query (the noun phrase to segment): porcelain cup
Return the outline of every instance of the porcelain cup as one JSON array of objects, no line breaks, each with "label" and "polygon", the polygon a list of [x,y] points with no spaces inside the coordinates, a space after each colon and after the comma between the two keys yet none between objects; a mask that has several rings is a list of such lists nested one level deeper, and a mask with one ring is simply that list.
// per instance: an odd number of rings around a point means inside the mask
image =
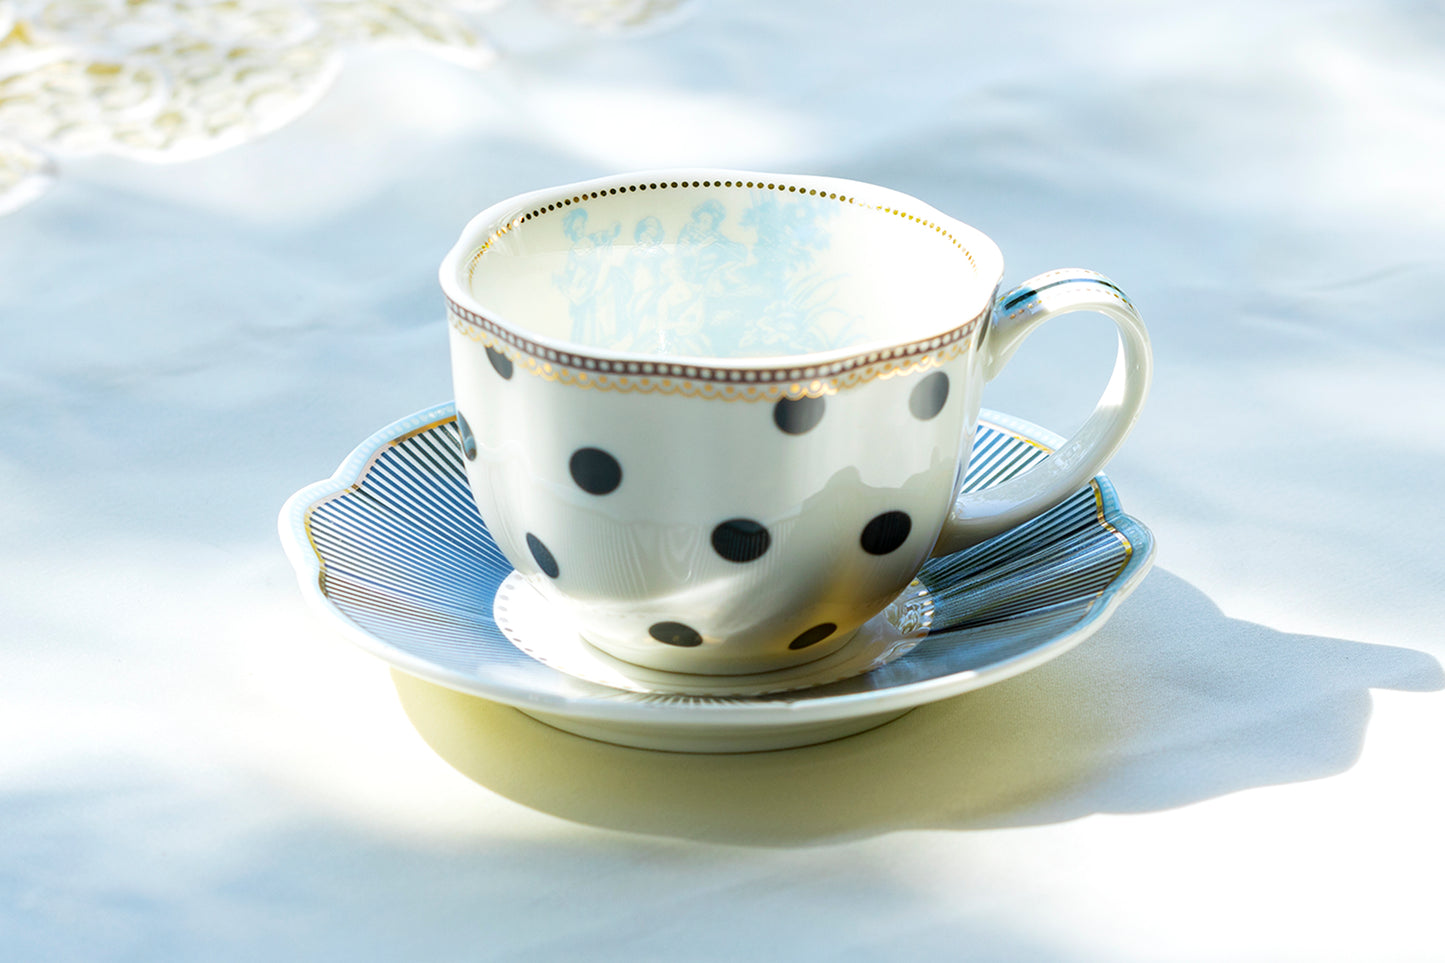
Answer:
[{"label": "porcelain cup", "polygon": [[[674,673],[745,674],[786,668],[830,654],[909,585],[927,559],[975,544],[1042,513],[1087,484],[1130,431],[1148,390],[1151,358],[1146,328],[1122,290],[1099,274],[1071,269],[1043,274],[999,297],[1004,262],[997,246],[979,231],[911,197],[882,187],[825,177],[682,168],[627,174],[530,193],[497,203],[472,220],[442,264],[460,445],[476,506],[503,555],[541,594],[566,611],[587,642],[623,661]],[[1079,432],[1034,468],[980,494],[960,495],[985,385],[1041,322],[1076,310],[1102,313],[1117,324],[1119,356],[1104,396]]]}]

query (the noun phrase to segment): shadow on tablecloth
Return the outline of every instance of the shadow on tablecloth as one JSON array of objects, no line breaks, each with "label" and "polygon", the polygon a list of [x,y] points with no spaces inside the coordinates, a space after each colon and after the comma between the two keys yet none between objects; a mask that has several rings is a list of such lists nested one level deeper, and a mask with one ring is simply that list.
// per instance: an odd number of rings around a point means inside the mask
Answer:
[{"label": "shadow on tablecloth", "polygon": [[1157,569],[1099,633],[1052,663],[998,684],[925,707],[873,732],[818,746],[750,755],[706,756],[653,752],[607,745],[556,731],[511,709],[394,672],[402,705],[423,738],[447,762],[479,784],[528,807],[583,824],[653,835],[744,845],[787,846],[860,838],[909,829],[978,829],[1058,823],[1097,813],[1147,812],[1172,808],[1251,788],[1328,777],[1348,770],[1359,757],[1371,711],[1371,688],[1434,692],[1445,686],[1445,675],[1435,658],[1413,649],[1281,632],[1224,616],[1205,594],[1178,576]]}]

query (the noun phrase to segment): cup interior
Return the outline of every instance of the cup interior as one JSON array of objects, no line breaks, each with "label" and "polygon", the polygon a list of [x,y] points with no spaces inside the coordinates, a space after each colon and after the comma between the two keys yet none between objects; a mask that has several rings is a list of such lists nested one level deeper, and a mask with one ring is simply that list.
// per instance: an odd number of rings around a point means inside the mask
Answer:
[{"label": "cup interior", "polygon": [[465,307],[533,338],[591,352],[642,357],[742,359],[850,352],[928,339],[974,316],[987,302],[1002,271],[997,249],[983,235],[904,195],[847,181],[737,173],[693,176],[678,172],[617,178],[537,193],[486,212],[471,224],[443,272],[444,287]]}]

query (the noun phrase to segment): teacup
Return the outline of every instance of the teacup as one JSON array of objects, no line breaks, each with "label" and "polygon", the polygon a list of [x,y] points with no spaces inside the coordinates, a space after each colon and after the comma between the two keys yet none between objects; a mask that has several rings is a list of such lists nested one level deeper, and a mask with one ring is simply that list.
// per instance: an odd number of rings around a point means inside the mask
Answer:
[{"label": "teacup", "polygon": [[[915,199],[881,187],[824,177],[683,169],[627,174],[530,193],[501,202],[472,219],[439,270],[449,309],[452,368],[464,462],[477,507],[501,551],[522,576],[569,615],[587,641],[618,659],[667,672],[751,674],[788,667],[829,655],[908,586],[928,557],[960,550],[1044,512],[1088,483],[1132,428],[1149,386],[1151,358],[1146,328],[1120,288],[1096,273],[1071,270],[1043,274],[1000,298],[1002,254],[985,235]],[[1116,322],[1120,348],[1112,379],[1092,416],[1075,436],[1032,469],[980,494],[959,495],[986,383],[1043,320],[1079,310],[1100,312]]]}]

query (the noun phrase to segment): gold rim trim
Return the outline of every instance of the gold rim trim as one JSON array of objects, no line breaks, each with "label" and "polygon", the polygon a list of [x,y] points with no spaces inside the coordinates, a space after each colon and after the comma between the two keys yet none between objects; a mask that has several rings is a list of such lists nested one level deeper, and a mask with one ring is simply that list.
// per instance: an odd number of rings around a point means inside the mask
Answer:
[{"label": "gold rim trim", "polygon": [[535,377],[578,387],[627,392],[657,393],[732,400],[769,401],[781,398],[819,397],[871,381],[930,370],[959,357],[971,347],[988,313],[988,309],[946,334],[907,345],[867,352],[842,361],[768,368],[732,368],[654,360],[616,361],[558,351],[530,342],[448,300],[450,327],[462,336],[500,354]]}]

